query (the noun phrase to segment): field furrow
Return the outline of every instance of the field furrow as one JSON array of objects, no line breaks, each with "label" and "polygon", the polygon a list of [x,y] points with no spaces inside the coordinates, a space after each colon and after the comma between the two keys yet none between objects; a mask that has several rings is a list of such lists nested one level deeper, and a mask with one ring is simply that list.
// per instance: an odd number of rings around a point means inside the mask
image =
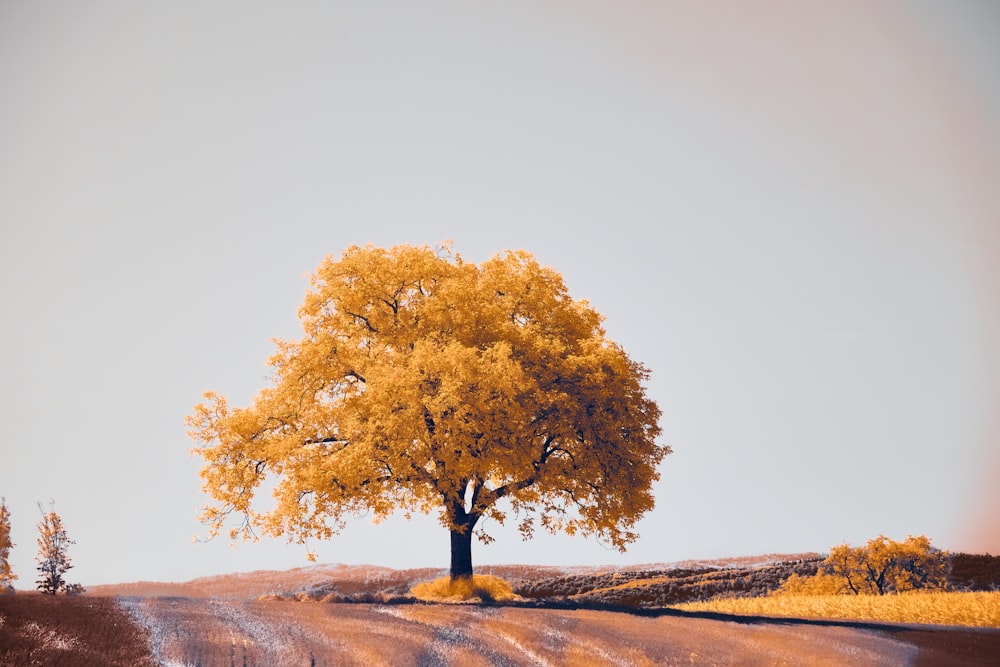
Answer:
[{"label": "field furrow", "polygon": [[78,598],[22,594],[0,598],[0,667],[27,665],[214,666],[224,667],[295,666],[508,666],[749,665],[801,664],[818,665],[869,665],[946,664],[956,658],[963,665],[993,665],[1000,645],[1000,630],[754,617],[718,616],[666,611],[661,614],[500,606],[427,604],[358,604],[167,597]]},{"label": "field furrow", "polygon": [[614,665],[731,664],[735,655],[743,665],[798,664],[831,665],[906,665],[916,655],[916,648],[873,631],[836,626],[807,626],[768,623],[752,624],[678,616],[645,617],[622,613],[581,610],[551,610],[463,605],[362,605],[161,598],[157,599],[123,599],[121,605],[149,631],[154,654],[162,665],[419,665],[423,666]]}]

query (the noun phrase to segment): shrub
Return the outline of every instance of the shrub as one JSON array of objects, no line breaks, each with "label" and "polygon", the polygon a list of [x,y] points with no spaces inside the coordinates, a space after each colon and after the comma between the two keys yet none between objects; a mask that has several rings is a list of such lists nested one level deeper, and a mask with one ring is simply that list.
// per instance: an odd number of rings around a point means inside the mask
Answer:
[{"label": "shrub", "polygon": [[771,595],[836,595],[850,592],[842,578],[820,570],[812,576],[803,576],[796,574],[791,575],[781,586],[778,590],[771,593]]},{"label": "shrub", "polygon": [[499,577],[491,575],[474,575],[470,578],[453,579],[449,577],[443,577],[430,582],[426,582],[415,585],[410,592],[417,600],[444,602],[482,601],[487,602],[514,600],[518,599],[507,582]]},{"label": "shrub", "polygon": [[78,596],[83,594],[86,592],[86,588],[82,585],[78,583],[71,584],[67,584],[64,589],[67,595]]}]

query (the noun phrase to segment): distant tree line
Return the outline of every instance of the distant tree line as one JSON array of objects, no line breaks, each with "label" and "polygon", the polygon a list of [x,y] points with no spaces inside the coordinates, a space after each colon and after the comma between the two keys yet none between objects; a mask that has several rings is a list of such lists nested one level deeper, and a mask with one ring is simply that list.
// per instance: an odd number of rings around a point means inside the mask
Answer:
[{"label": "distant tree line", "polygon": [[[36,558],[39,577],[36,581],[36,589],[47,594],[54,595],[60,591],[70,595],[77,595],[83,593],[85,589],[81,584],[67,582],[63,576],[73,566],[67,552],[68,546],[76,542],[69,538],[60,516],[54,509],[54,502],[50,502],[48,511],[39,503],[42,519],[37,526],[39,533],[37,541],[38,551]],[[5,498],[0,498],[0,593],[14,593],[13,582],[19,578],[12,570],[9,561],[10,550],[15,546],[11,538],[10,512],[6,505]]]}]

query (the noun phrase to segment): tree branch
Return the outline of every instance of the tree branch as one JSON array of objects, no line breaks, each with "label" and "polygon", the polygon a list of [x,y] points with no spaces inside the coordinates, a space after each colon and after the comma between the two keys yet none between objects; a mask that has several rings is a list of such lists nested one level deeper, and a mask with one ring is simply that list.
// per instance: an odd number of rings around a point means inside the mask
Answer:
[{"label": "tree branch", "polygon": [[331,437],[312,439],[307,439],[302,442],[306,445],[313,444],[319,444],[342,443],[346,446],[349,442],[338,437],[334,436],[329,436]]},{"label": "tree branch", "polygon": [[373,333],[379,333],[379,330],[374,327],[366,316],[344,310],[345,314],[363,322],[368,330]]},{"label": "tree branch", "polygon": [[436,427],[434,420],[430,412],[426,406],[424,406],[423,411],[424,422],[430,436],[433,439],[435,435],[435,431]]}]

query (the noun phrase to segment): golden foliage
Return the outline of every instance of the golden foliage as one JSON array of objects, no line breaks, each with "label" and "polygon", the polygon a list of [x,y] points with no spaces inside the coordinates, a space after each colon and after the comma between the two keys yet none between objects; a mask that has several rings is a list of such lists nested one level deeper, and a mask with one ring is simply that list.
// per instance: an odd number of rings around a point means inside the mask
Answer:
[{"label": "golden foliage", "polygon": [[37,558],[39,577],[36,581],[37,589],[44,593],[54,595],[61,589],[72,596],[84,592],[80,585],[67,583],[63,576],[73,566],[67,552],[68,546],[76,542],[69,538],[60,516],[54,509],[54,503],[50,503],[49,512],[45,511],[39,503],[39,508],[42,512],[42,519],[37,526],[39,533],[37,540],[38,552]]},{"label": "golden foliage", "polygon": [[815,575],[807,577],[796,574],[792,574],[773,595],[836,595],[850,592],[842,578],[820,570]]},{"label": "golden foliage", "polygon": [[411,590],[411,595],[420,600],[440,602],[497,601],[506,601],[520,599],[513,592],[512,588],[506,581],[499,577],[491,575],[475,575],[471,577],[459,578],[443,577],[430,582],[425,582],[415,585]]},{"label": "golden foliage", "polygon": [[742,615],[792,617],[809,617],[896,622],[987,627],[1000,627],[1000,592],[913,592],[885,595],[785,595],[752,598],[720,599],[676,605],[675,608],[687,611],[706,611]]},{"label": "golden foliage", "polygon": [[19,578],[13,572],[9,562],[9,553],[11,548],[15,546],[10,537],[11,533],[10,513],[6,505],[5,498],[0,498],[0,593],[7,591],[12,591],[12,582]]},{"label": "golden foliage", "polygon": [[784,583],[779,593],[816,595],[837,594],[880,594],[918,590],[943,590],[947,588],[949,567],[948,553],[932,547],[930,539],[925,536],[910,536],[901,543],[881,535],[868,541],[865,546],[853,548],[845,543],[834,547],[815,576],[808,578],[793,576]]},{"label": "golden foliage", "polygon": [[[277,341],[271,384],[245,408],[231,408],[223,396],[210,392],[187,420],[197,455],[204,457],[203,488],[215,501],[201,515],[213,535],[223,529],[230,514],[244,519],[229,535],[255,539],[257,530],[300,540],[330,537],[352,515],[369,512],[377,521],[395,512],[439,512],[443,526],[467,535],[481,518],[505,521],[497,502],[508,500],[527,539],[538,525],[552,532],[597,534],[621,550],[637,537],[631,528],[654,505],[650,489],[659,461],[671,450],[656,443],[660,411],[642,387],[649,372],[604,335],[599,314],[584,301],[571,299],[560,275],[523,251],[506,252],[476,266],[445,248],[398,246],[391,249],[351,247],[338,259],[327,258],[317,269],[299,314],[304,329],[301,340]],[[258,512],[252,500],[265,482],[273,482],[274,508]]]}]

